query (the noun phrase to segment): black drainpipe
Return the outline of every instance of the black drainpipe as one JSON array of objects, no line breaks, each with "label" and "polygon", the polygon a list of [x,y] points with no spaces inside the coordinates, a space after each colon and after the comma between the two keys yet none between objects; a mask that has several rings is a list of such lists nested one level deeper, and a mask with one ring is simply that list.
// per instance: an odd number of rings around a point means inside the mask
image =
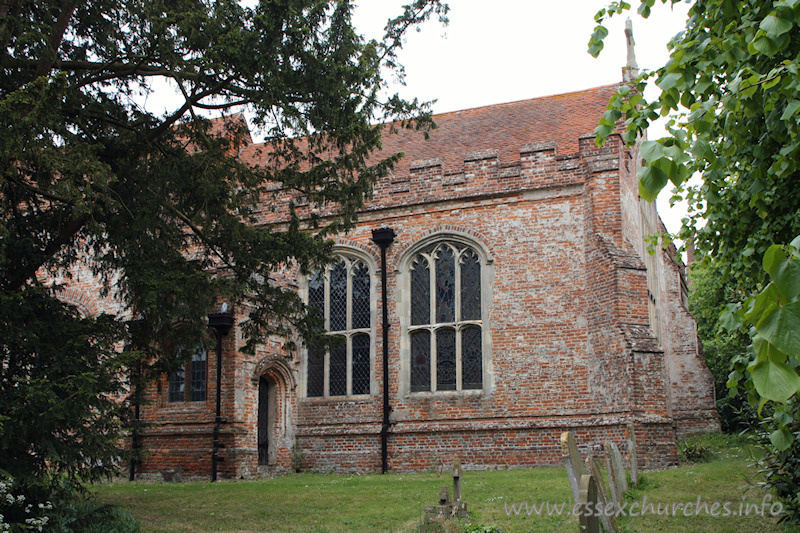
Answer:
[{"label": "black drainpipe", "polygon": [[223,304],[221,312],[216,312],[208,314],[208,326],[214,330],[216,341],[216,413],[212,436],[213,440],[212,445],[212,467],[211,482],[217,481],[218,463],[224,460],[219,456],[219,449],[224,447],[224,444],[220,442],[220,427],[223,422],[221,416],[221,391],[222,369],[222,338],[228,334],[234,323],[234,318],[232,314],[227,311],[227,304]]},{"label": "black drainpipe", "polygon": [[388,335],[389,331],[388,310],[387,272],[386,259],[386,251],[393,241],[396,235],[393,229],[385,226],[372,231],[372,240],[381,248],[381,277],[382,299],[382,329],[383,351],[383,419],[381,430],[381,451],[382,473],[388,473],[388,435],[390,424],[390,417],[391,407],[389,401],[389,381],[388,362],[389,356]]}]

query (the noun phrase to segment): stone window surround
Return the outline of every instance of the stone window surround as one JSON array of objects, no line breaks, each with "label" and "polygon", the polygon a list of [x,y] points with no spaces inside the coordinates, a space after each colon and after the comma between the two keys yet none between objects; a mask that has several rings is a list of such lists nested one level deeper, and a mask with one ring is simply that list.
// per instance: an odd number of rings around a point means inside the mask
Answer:
[{"label": "stone window surround", "polygon": [[[166,401],[166,405],[197,405],[205,403],[209,396],[208,371],[208,365],[209,355],[207,347],[201,343],[196,346],[192,353],[192,357],[178,369],[183,369],[183,398],[179,399],[172,399],[173,380],[177,370],[167,373],[167,384],[165,397]],[[203,372],[204,388],[202,392],[202,398],[193,399],[192,396],[193,369],[194,363],[203,361]],[[204,358],[198,361],[194,361],[194,355],[198,354],[201,347],[204,354]]]},{"label": "stone window surround", "polygon": [[[397,279],[397,292],[396,309],[400,322],[400,358],[401,366],[399,390],[401,396],[412,398],[459,396],[471,396],[488,394],[493,390],[492,371],[492,351],[490,314],[493,299],[494,273],[493,258],[484,245],[469,234],[450,230],[434,233],[418,241],[402,252],[397,264],[398,268],[395,272]],[[410,332],[411,328],[411,283],[410,266],[417,254],[424,249],[443,242],[451,243],[457,246],[469,247],[477,253],[481,267],[482,376],[482,388],[476,389],[433,391],[411,391]],[[435,332],[436,324],[431,324],[431,330]]]},{"label": "stone window surround", "polygon": [[[333,251],[334,258],[342,258],[351,263],[358,261],[366,265],[369,273],[370,285],[370,325],[369,329],[349,330],[335,333],[339,335],[353,336],[359,333],[368,333],[370,340],[370,389],[370,394],[331,396],[325,393],[321,396],[308,396],[308,350],[306,346],[301,347],[301,366],[298,378],[300,397],[305,401],[321,401],[363,399],[367,399],[377,393],[378,389],[377,378],[375,370],[376,358],[377,291],[376,284],[378,268],[374,258],[352,247],[337,245]],[[303,276],[299,281],[299,294],[303,301],[309,303],[309,285],[310,276]],[[329,356],[327,353],[325,357],[324,382],[324,388],[327,392],[329,381]],[[348,341],[348,383],[352,377],[352,355],[350,345]],[[335,260],[326,266],[326,276],[329,275],[331,268],[338,262]],[[326,298],[326,315],[330,300]],[[352,301],[348,297],[348,308]]]}]

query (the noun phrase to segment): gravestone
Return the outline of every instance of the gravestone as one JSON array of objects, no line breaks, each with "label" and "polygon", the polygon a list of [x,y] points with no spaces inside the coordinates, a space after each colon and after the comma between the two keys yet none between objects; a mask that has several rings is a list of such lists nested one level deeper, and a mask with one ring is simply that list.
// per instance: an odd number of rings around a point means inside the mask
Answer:
[{"label": "gravestone", "polygon": [[453,479],[453,500],[450,500],[449,491],[447,486],[442,486],[439,496],[439,505],[433,505],[425,506],[424,511],[423,520],[419,527],[419,532],[424,533],[431,531],[439,531],[441,528],[441,523],[456,518],[466,518],[468,514],[466,502],[461,501],[462,493],[462,476],[463,472],[461,468],[460,461],[456,461],[452,469]]},{"label": "gravestone", "polygon": [[631,483],[635,486],[638,485],[638,462],[635,430],[633,420],[628,425],[628,438],[627,449],[630,466]]},{"label": "gravestone", "polygon": [[461,502],[461,494],[462,488],[461,484],[462,470],[460,460],[456,459],[453,466],[453,470],[452,474],[453,478],[453,498],[454,502]]},{"label": "gravestone", "polygon": [[598,500],[597,487],[593,476],[584,474],[580,479],[578,505],[579,503],[579,533],[600,533],[600,522],[599,518],[596,514],[596,509]]},{"label": "gravestone", "polygon": [[580,455],[572,433],[570,432],[563,432],[561,435],[561,442],[562,456],[565,463],[568,478],[573,495],[574,501],[578,503],[581,476],[584,474]]},{"label": "gravestone", "polygon": [[617,444],[612,442],[610,443],[606,442],[606,453],[609,458],[611,467],[621,496],[624,496],[628,489],[628,486],[626,476],[625,465]]},{"label": "gravestone", "polygon": [[598,510],[602,509],[603,511],[600,517],[603,527],[608,532],[616,532],[617,528],[615,511],[618,509],[618,502],[614,501],[609,491],[610,479],[608,485],[605,481],[602,472],[602,466],[599,458],[591,457],[586,460],[587,473],[594,478],[597,489],[597,499],[599,506]]},{"label": "gravestone", "polygon": [[166,482],[182,482],[182,469],[179,467],[171,469],[168,469],[161,472],[162,478]]}]

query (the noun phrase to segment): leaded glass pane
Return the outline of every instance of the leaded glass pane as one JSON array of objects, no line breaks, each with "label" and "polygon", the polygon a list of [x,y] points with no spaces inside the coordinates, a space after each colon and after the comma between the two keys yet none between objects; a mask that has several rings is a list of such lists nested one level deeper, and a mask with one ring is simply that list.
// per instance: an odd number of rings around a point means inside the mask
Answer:
[{"label": "leaded glass pane", "polygon": [[352,329],[358,329],[370,327],[370,278],[368,269],[365,265],[359,264],[354,268],[352,278]]},{"label": "leaded glass pane", "polygon": [[171,373],[170,372],[168,394],[169,398],[169,402],[179,402],[185,400],[185,367],[181,366],[180,368],[176,369]]},{"label": "leaded glass pane", "polygon": [[322,319],[324,318],[325,297],[324,280],[324,276],[320,271],[316,271],[311,277],[309,281],[309,301],[308,303],[312,313]]},{"label": "leaded glass pane", "polygon": [[191,366],[191,392],[190,401],[206,401],[206,369],[207,353],[204,345],[199,345],[192,357]]},{"label": "leaded glass pane", "polygon": [[319,397],[324,395],[324,356],[325,352],[324,348],[318,347],[308,349],[307,388],[307,397]]},{"label": "leaded glass pane", "polygon": [[352,394],[356,395],[361,394],[369,394],[370,384],[370,340],[369,335],[355,335],[352,340]]},{"label": "leaded glass pane", "polygon": [[471,326],[464,329],[461,334],[462,377],[462,389],[478,389],[482,388],[482,340],[481,329],[478,327]]},{"label": "leaded glass pane", "polygon": [[437,390],[456,390],[456,354],[455,333],[454,329],[447,328],[436,331],[436,349],[437,357],[436,376]]},{"label": "leaded glass pane", "polygon": [[411,279],[411,325],[430,324],[430,271],[427,259],[423,256],[419,256],[412,262]]},{"label": "leaded glass pane", "polygon": [[332,269],[330,275],[330,300],[329,331],[344,331],[347,327],[347,290],[346,267],[344,262],[340,260]]},{"label": "leaded glass pane", "polygon": [[467,249],[461,256],[460,283],[461,303],[461,320],[481,320],[481,292],[480,263],[477,254],[472,250]]},{"label": "leaded glass pane", "polygon": [[442,246],[438,252],[436,260],[436,322],[439,323],[455,321],[455,259],[452,250],[447,246]]},{"label": "leaded glass pane", "polygon": [[338,342],[330,351],[329,370],[329,396],[343,396],[347,394],[347,348],[343,338],[342,342]]},{"label": "leaded glass pane", "polygon": [[415,392],[420,391],[430,391],[430,367],[431,353],[430,332],[427,330],[414,331],[411,335],[411,391]]}]

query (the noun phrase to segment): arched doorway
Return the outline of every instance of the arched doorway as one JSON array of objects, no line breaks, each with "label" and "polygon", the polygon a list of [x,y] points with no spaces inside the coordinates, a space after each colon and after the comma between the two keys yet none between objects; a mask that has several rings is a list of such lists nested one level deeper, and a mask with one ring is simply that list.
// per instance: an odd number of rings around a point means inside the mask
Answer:
[{"label": "arched doorway", "polygon": [[262,375],[259,380],[258,393],[257,431],[258,439],[257,443],[258,453],[258,465],[272,465],[276,464],[277,453],[276,434],[277,408],[277,384],[274,379],[267,375]]},{"label": "arched doorway", "polygon": [[248,438],[251,448],[251,468],[255,467],[261,475],[290,468],[292,459],[291,450],[294,443],[296,427],[294,419],[296,408],[296,382],[289,358],[269,355],[260,359],[251,376],[252,389],[251,404],[247,417],[252,425]]}]

